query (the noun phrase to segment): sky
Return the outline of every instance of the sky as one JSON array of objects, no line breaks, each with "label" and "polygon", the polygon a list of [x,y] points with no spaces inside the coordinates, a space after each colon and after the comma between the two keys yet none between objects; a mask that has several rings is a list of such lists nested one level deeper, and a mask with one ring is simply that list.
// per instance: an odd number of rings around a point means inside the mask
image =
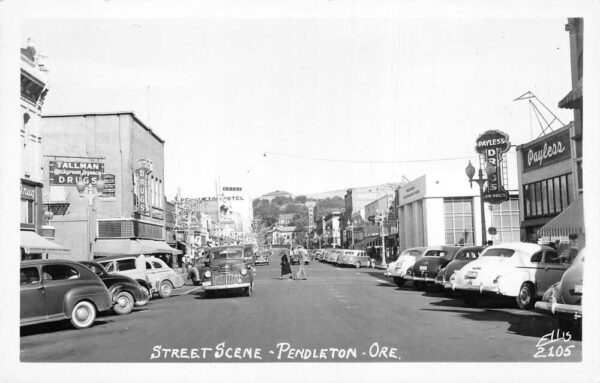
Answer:
[{"label": "sky", "polygon": [[527,101],[512,101],[530,90],[565,123],[572,121],[572,111],[559,109],[557,104],[571,89],[568,33],[564,29],[567,17],[464,17],[420,18],[396,16],[365,17],[360,14],[337,17],[278,17],[260,14],[255,17],[128,17],[50,17],[22,18],[21,45],[30,37],[39,51],[47,56],[51,90],[43,107],[43,114],[131,111],[165,141],[165,194],[171,198],[180,187],[182,196],[213,196],[217,180],[224,186],[241,186],[253,197],[275,190],[286,190],[296,195],[399,181],[404,177],[411,180],[429,172],[456,172],[458,182],[467,182],[464,169],[469,159],[475,161],[474,140],[486,130],[497,129],[508,133],[513,144],[522,144],[538,136],[541,131]]}]

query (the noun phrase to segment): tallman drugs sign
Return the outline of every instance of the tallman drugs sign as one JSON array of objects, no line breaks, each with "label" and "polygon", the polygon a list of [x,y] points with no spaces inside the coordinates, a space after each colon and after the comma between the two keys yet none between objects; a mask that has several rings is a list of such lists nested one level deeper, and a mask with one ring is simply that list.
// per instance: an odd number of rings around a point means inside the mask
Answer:
[{"label": "tallman drugs sign", "polygon": [[48,165],[49,173],[49,180],[51,185],[74,185],[80,180],[89,185],[95,185],[98,180],[102,179],[104,172],[104,163],[94,162],[70,161],[49,161]]}]

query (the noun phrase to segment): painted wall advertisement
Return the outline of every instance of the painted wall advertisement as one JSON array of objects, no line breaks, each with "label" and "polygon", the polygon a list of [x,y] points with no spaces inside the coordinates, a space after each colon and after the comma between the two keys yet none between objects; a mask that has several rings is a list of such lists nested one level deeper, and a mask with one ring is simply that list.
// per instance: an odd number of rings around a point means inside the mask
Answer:
[{"label": "painted wall advertisement", "polygon": [[103,178],[105,185],[105,186],[102,193],[102,197],[115,197],[116,190],[115,181],[115,175],[113,174],[105,174]]},{"label": "painted wall advertisement", "polygon": [[488,130],[479,136],[476,141],[476,145],[475,149],[480,155],[484,157],[484,163],[495,166],[495,173],[488,175],[488,179],[483,193],[483,200],[491,204],[500,204],[501,202],[509,200],[509,193],[504,188],[502,184],[501,163],[503,156],[510,148],[509,136],[505,133],[497,130]]},{"label": "painted wall advertisement", "polygon": [[48,165],[49,173],[49,179],[50,185],[75,185],[80,180],[81,180],[88,185],[94,185],[98,180],[102,179],[104,172],[104,163],[96,162],[66,161],[49,161]]}]

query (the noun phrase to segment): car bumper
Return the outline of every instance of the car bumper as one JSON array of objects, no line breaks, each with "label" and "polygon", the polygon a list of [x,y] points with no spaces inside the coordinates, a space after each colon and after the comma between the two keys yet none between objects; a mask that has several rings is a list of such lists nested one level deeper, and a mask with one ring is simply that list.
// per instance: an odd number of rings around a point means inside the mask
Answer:
[{"label": "car bumper", "polygon": [[553,314],[564,314],[568,316],[572,316],[574,320],[582,317],[582,312],[581,305],[576,305],[564,304],[549,302],[540,301],[535,303],[535,309],[540,311],[549,312]]},{"label": "car bumper", "polygon": [[497,286],[492,286],[480,284],[452,284],[451,282],[450,287],[453,291],[465,291],[470,292],[489,293],[500,294],[500,288]]},{"label": "car bumper", "polygon": [[417,277],[413,276],[410,278],[405,278],[414,281],[412,282],[417,281],[427,283],[434,283],[436,282],[436,278],[432,277]]},{"label": "car bumper", "polygon": [[218,290],[233,289],[237,289],[250,287],[251,283],[247,282],[248,283],[241,283],[225,285],[204,285],[204,290]]}]

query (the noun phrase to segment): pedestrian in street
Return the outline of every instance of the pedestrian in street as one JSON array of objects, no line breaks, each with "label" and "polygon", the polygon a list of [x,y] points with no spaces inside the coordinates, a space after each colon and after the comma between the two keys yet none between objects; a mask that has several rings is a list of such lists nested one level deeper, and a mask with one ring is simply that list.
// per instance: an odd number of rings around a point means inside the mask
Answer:
[{"label": "pedestrian in street", "polygon": [[289,254],[286,250],[282,252],[281,261],[281,274],[280,279],[292,279],[292,273]]},{"label": "pedestrian in street", "polygon": [[578,248],[578,238],[577,234],[570,234],[569,237],[569,244],[567,248],[561,253],[560,257],[564,263],[572,263],[574,259],[578,253],[579,249]]},{"label": "pedestrian in street", "polygon": [[303,248],[301,247],[299,251],[300,255],[300,259],[299,270],[296,276],[296,280],[306,280],[307,278],[305,267],[309,264],[309,260],[307,251]]}]

